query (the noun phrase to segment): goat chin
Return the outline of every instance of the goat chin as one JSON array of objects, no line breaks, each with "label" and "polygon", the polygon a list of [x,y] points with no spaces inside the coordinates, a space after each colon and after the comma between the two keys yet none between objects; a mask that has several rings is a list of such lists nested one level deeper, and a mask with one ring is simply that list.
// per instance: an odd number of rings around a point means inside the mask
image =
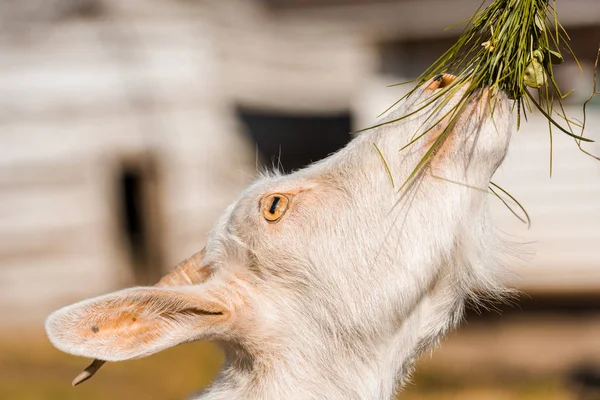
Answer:
[{"label": "goat chin", "polygon": [[[488,187],[491,177],[506,155],[513,125],[510,101],[503,95],[478,90],[455,118],[447,118],[463,92],[448,101],[436,100],[423,107],[443,83],[454,78],[446,74],[429,82],[379,123],[407,114],[411,117],[377,127],[357,136],[342,150],[317,163],[289,175],[264,174],[225,211],[211,233],[205,249],[184,262],[154,287],[131,288],[77,303],[50,314],[45,325],[52,344],[67,353],[99,359],[77,380],[88,379],[103,363],[147,356],[172,346],[194,340],[210,340],[221,344],[227,358],[216,381],[196,397],[206,399],[372,399],[391,398],[409,375],[415,360],[461,320],[466,300],[502,295],[502,257],[514,251],[497,236],[488,216]],[[439,144],[428,162],[400,191],[398,183],[404,183],[434,142]],[[419,138],[406,150],[398,151],[415,138]]]}]

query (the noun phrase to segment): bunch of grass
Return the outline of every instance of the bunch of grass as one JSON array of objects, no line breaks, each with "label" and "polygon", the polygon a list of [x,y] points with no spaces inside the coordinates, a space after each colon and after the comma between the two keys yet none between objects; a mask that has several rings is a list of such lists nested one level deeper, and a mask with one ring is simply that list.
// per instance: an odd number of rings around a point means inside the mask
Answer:
[{"label": "bunch of grass", "polygon": [[[572,92],[563,94],[555,81],[553,65],[563,63],[562,51],[573,57],[579,65],[569,44],[570,38],[558,20],[555,0],[496,0],[484,9],[482,3],[473,16],[460,24],[467,23],[457,41],[440,57],[416,79],[417,85],[394,105],[414,93],[423,83],[440,74],[451,73],[456,76],[455,80],[432,96],[417,110],[401,117],[369,128],[391,123],[404,119],[425,108],[440,99],[445,100],[466,88],[460,102],[431,126],[435,125],[448,115],[456,118],[470,96],[481,87],[488,87],[491,92],[502,90],[514,101],[517,108],[517,125],[535,108],[543,114],[549,123],[550,141],[550,174],[552,174],[552,132],[554,128],[572,137],[582,151],[581,142],[592,142],[592,140],[574,132],[574,127],[582,131],[585,124],[585,104],[583,123],[574,122],[567,117],[561,101]],[[446,128],[428,150],[401,188],[410,182],[428,161],[450,130]],[[501,191],[519,206],[526,218],[520,218],[529,224],[529,218],[521,205],[507,192],[493,183],[489,190],[497,196],[495,189]],[[407,148],[427,133],[423,131],[400,150]],[[530,92],[537,89],[537,97]],[[448,127],[453,125],[452,118]]]}]

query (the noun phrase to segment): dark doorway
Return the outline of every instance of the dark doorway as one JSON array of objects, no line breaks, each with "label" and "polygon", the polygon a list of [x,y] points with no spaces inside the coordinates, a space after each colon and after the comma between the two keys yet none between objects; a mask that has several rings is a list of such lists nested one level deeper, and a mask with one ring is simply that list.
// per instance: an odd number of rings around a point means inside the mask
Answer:
[{"label": "dark doorway", "polygon": [[159,204],[158,181],[154,162],[147,160],[139,160],[135,162],[128,162],[123,164],[117,176],[117,198],[119,210],[121,231],[125,242],[134,279],[137,284],[152,284],[161,278],[163,257],[161,235],[161,216]]},{"label": "dark doorway", "polygon": [[247,132],[256,144],[263,162],[269,167],[274,166],[288,172],[301,168],[312,162],[319,160],[334,152],[345,145],[350,140],[351,122],[351,116],[347,112],[329,115],[291,114],[279,113],[243,108],[238,108],[238,114],[245,127]]}]

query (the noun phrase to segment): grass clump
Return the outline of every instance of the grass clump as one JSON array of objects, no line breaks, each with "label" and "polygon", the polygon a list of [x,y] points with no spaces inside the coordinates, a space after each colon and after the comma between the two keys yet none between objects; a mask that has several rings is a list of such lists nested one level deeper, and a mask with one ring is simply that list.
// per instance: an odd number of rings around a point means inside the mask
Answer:
[{"label": "grass clump", "polygon": [[[521,117],[527,118],[527,114],[536,109],[543,114],[548,121],[550,136],[550,174],[552,174],[552,130],[556,129],[572,137],[583,152],[590,154],[581,147],[581,142],[594,142],[582,135],[585,124],[585,102],[584,107],[584,122],[578,123],[568,118],[561,101],[572,92],[563,94],[555,80],[553,66],[564,62],[563,52],[577,60],[569,44],[569,36],[558,20],[555,0],[496,0],[484,8],[482,3],[473,16],[460,24],[465,23],[465,27],[455,43],[416,79],[417,85],[389,109],[412,94],[425,82],[444,73],[450,73],[456,76],[455,80],[425,101],[417,111],[369,128],[396,122],[408,117],[441,99],[448,99],[462,89],[466,89],[460,101],[432,127],[450,114],[451,119],[449,125],[434,142],[400,189],[404,188],[427,163],[430,157],[449,132],[469,97],[479,88],[488,87],[491,92],[502,91],[515,101],[517,112],[517,128],[520,127]],[[528,223],[530,219],[518,202],[495,184],[490,190],[493,194],[499,195],[494,189],[501,191],[520,207]],[[408,147],[425,135],[427,131],[411,140],[402,150]],[[592,97],[596,94],[595,79]],[[574,132],[575,128],[581,131],[578,135]],[[531,93],[537,89],[537,96]]]},{"label": "grass clump", "polygon": [[[511,99],[516,100],[519,116],[532,111],[532,105],[543,113],[552,125],[568,135],[582,141],[592,142],[592,140],[573,133],[573,122],[568,119],[562,107],[561,100],[568,96],[571,92],[563,94],[554,78],[553,65],[563,63],[562,50],[577,60],[569,44],[570,38],[558,20],[555,6],[556,2],[551,0],[496,0],[485,9],[479,8],[474,15],[466,21],[466,26],[459,38],[448,50],[417,78],[419,85],[437,75],[449,72],[457,76],[454,88],[470,83],[470,87],[464,97],[470,96],[476,89],[486,86],[504,91]],[[555,114],[565,121],[566,127],[556,121]],[[531,94],[529,88],[538,89],[538,98]],[[558,101],[559,111],[552,106]],[[416,91],[416,86],[404,98]]]},{"label": "grass clump", "polygon": [[[451,71],[460,78],[459,85],[471,81],[472,91],[478,87],[487,86],[500,89],[517,102],[519,119],[534,107],[544,114],[552,125],[568,135],[582,141],[593,141],[578,135],[574,135],[572,127],[573,123],[565,114],[561,101],[572,92],[563,94],[554,78],[553,65],[562,63],[564,59],[561,50],[569,54],[578,62],[569,44],[570,38],[558,20],[555,1],[543,0],[497,0],[483,10],[479,9],[468,21],[467,26],[455,44],[449,49],[417,79],[423,82],[440,73]],[[537,100],[527,88],[533,88],[539,90]],[[565,121],[566,127],[556,121],[554,115]],[[553,108],[556,101],[559,106],[558,111]]]}]

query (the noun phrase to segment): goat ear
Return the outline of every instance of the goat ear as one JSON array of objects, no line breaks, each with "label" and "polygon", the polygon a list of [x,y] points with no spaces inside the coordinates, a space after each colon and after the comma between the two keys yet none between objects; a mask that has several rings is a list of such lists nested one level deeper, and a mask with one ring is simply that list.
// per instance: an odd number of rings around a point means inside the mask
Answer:
[{"label": "goat ear", "polygon": [[131,288],[80,302],[60,309],[49,316],[46,321],[47,335],[54,346],[66,353],[109,361],[118,361],[147,356],[178,344],[199,339],[210,339],[226,331],[229,323],[231,314],[224,302],[219,300],[211,291],[198,287],[154,288]]}]

